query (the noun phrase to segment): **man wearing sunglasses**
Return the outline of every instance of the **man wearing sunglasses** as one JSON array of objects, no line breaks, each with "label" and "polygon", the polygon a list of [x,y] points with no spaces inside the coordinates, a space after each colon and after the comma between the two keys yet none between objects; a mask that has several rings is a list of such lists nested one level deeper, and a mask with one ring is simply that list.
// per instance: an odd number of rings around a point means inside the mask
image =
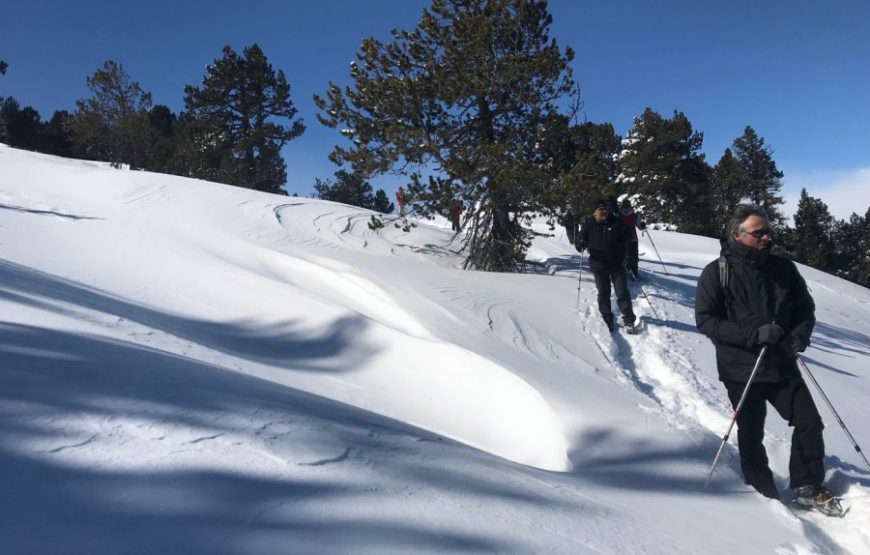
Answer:
[{"label": "man wearing sunglasses", "polygon": [[[824,464],[823,423],[809,391],[798,370],[797,355],[808,347],[815,322],[815,306],[804,281],[794,263],[770,252],[771,232],[768,217],[762,208],[752,205],[739,205],[733,213],[719,259],[707,265],[700,277],[696,293],[696,323],[701,332],[711,339],[715,347],[718,372],[734,409],[746,390],[746,399],[736,418],[741,466],[746,483],[765,496],[780,499],[763,443],[767,402],[793,427],[789,467],[790,483],[796,502],[821,503],[831,498],[831,494],[822,484],[825,474]],[[769,347],[761,359],[755,377],[747,389],[747,384],[764,345]]]}]

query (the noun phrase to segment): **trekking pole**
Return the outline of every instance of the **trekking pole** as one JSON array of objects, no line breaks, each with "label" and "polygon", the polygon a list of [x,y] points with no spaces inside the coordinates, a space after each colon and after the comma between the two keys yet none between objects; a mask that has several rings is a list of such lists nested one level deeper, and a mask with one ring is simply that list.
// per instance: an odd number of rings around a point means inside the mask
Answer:
[{"label": "trekking pole", "polygon": [[577,300],[576,307],[579,312],[580,293],[582,281],[582,272],[583,258],[583,254],[581,251],[580,256],[580,264],[578,276]]},{"label": "trekking pole", "polygon": [[821,388],[819,383],[801,358],[799,356],[797,360],[798,360],[805,373],[809,376],[830,410],[835,417],[848,438],[851,442],[856,452],[858,452],[866,465],[870,470],[870,463],[867,458],[863,453],[861,448],[856,441],[835,409],[827,396]]},{"label": "trekking pole", "polygon": [[653,312],[657,320],[661,320],[654,306],[651,302],[642,286],[639,282],[637,276],[634,272],[631,272],[635,280],[635,284],[637,285]]},{"label": "trekking pole", "polygon": [[761,350],[758,357],[752,372],[740,399],[734,411],[732,419],[727,431],[723,438],[715,458],[712,464],[705,483],[704,489],[706,490],[708,486],[719,458],[729,437],[747,395],[750,387],[760,366],[762,360],[767,350],[768,346],[764,345]]},{"label": "trekking pole", "polygon": [[651,234],[648,230],[644,230],[644,234],[648,237],[652,246],[655,251],[666,274],[666,275],[670,276],[666,267],[664,264],[662,259],[658,251],[652,238]]}]

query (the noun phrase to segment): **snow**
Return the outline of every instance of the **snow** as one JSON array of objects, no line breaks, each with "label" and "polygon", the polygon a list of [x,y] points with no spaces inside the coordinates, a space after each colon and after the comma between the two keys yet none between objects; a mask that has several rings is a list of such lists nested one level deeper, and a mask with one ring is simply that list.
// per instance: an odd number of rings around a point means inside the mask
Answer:
[{"label": "snow", "polygon": [[[826,423],[828,484],[852,506],[844,520],[793,512],[742,485],[733,435],[707,491],[703,482],[731,416],[725,393],[716,376],[712,344],[693,327],[694,289],[700,270],[718,255],[716,241],[672,232],[653,231],[668,276],[646,237],[641,238],[642,287],[661,318],[639,294],[634,307],[644,322],[641,336],[609,335],[597,314],[593,278],[563,234],[537,238],[529,253],[528,273],[513,275],[462,271],[457,242],[445,221],[419,221],[409,234],[390,224],[372,232],[369,211],[325,201],[283,197],[193,180],[35,154],[0,146],[0,485],[0,553],[428,553],[437,552],[870,554],[870,473],[817,394]],[[818,324],[805,360],[859,443],[870,441],[867,413],[870,291],[801,266],[817,304]],[[770,413],[766,443],[779,486],[786,489],[790,430]]]}]

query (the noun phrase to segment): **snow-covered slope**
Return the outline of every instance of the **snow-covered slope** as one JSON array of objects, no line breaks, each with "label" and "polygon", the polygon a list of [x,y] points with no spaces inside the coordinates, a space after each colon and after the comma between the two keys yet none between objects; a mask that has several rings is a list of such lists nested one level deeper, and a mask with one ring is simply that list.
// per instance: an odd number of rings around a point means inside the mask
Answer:
[{"label": "snow-covered slope", "polygon": [[[870,475],[824,406],[830,485],[853,506],[844,520],[794,514],[744,487],[732,444],[706,492],[703,479],[731,416],[723,389],[716,379],[712,346],[693,327],[694,286],[701,268],[718,254],[716,241],[674,233],[654,234],[664,266],[645,237],[641,240],[643,287],[656,313],[642,296],[634,302],[646,328],[640,336],[609,335],[597,314],[592,278],[559,230],[535,243],[525,275],[462,272],[457,242],[445,223],[421,221],[409,234],[392,225],[372,232],[366,210],[327,202],[269,195],[210,183],[34,154],[0,146],[0,507],[0,553],[426,553],[435,552],[680,553],[870,553]],[[803,267],[819,309],[814,342],[805,358],[859,443],[870,439],[867,417],[870,291]],[[769,416],[767,443],[779,485],[786,487],[789,431],[776,415]]]}]

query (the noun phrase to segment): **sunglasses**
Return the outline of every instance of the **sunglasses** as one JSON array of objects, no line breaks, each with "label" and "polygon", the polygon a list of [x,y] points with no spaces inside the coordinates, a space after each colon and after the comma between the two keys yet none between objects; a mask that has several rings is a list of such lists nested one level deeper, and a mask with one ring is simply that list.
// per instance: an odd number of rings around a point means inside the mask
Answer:
[{"label": "sunglasses", "polygon": [[743,233],[750,235],[754,238],[760,239],[766,236],[771,236],[771,230],[767,228],[763,229],[757,230],[756,231],[750,232],[743,231]]}]

